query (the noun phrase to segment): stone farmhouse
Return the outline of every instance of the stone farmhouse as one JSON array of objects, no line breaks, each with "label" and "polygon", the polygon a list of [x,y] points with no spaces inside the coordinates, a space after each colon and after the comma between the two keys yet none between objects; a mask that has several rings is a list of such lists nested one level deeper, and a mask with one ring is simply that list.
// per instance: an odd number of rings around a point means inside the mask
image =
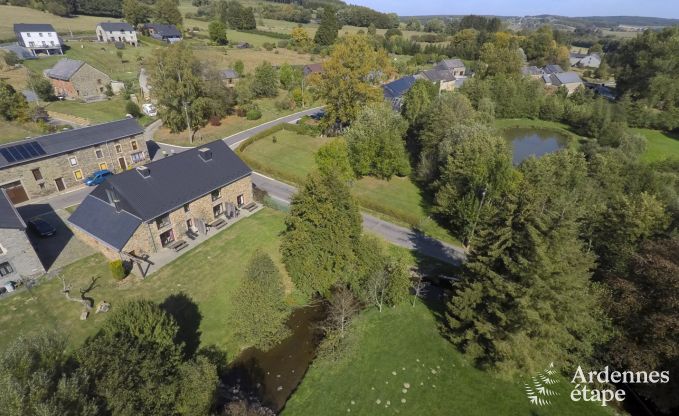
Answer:
[{"label": "stone farmhouse", "polygon": [[389,102],[394,110],[399,111],[403,104],[403,96],[410,90],[417,80],[415,76],[410,75],[410,76],[403,77],[383,85],[382,87],[385,100]]},{"label": "stone farmhouse", "polygon": [[150,36],[158,40],[164,41],[168,43],[175,43],[181,41],[182,37],[181,33],[177,27],[173,25],[166,24],[146,23],[143,27],[144,30],[148,32],[149,36]]},{"label": "stone farmhouse", "polygon": [[52,55],[57,54],[63,54],[61,42],[57,33],[51,24],[33,24],[17,23],[13,25],[13,30],[16,36],[19,45],[29,50],[32,55],[35,56],[42,54]]},{"label": "stone farmhouse", "polygon": [[95,100],[105,97],[106,90],[106,86],[111,84],[111,78],[105,73],[82,61],[65,58],[59,61],[50,69],[45,70],[44,75],[49,79],[52,84],[56,94],[68,99]]},{"label": "stone farmhouse", "polygon": [[575,92],[579,88],[584,86],[584,83],[578,74],[575,72],[569,71],[571,72],[563,72],[548,74],[543,75],[543,81],[547,87],[555,87],[557,88],[563,86],[567,89],[569,95]]},{"label": "stone farmhouse", "polygon": [[460,77],[465,76],[466,69],[464,64],[462,60],[457,58],[452,59],[444,60],[438,63],[434,68],[438,70],[443,70],[452,71],[452,75],[456,77]]},{"label": "stone farmhouse", "polygon": [[83,179],[97,170],[106,169],[117,172],[146,163],[148,159],[148,151],[144,137],[144,130],[134,118],[116,121],[52,134],[30,139],[0,145],[0,188],[4,189],[13,203],[18,204],[28,200],[66,191],[83,186]]},{"label": "stone farmhouse", "polygon": [[5,190],[0,189],[0,287],[9,281],[16,281],[23,277],[32,277],[40,275],[45,272],[44,268],[37,255],[26,233],[26,225],[21,217],[18,213],[9,199]]},{"label": "stone farmhouse", "polygon": [[136,46],[138,45],[137,35],[135,30],[130,24],[122,22],[102,22],[97,25],[96,30],[97,40],[104,42],[118,42]]},{"label": "stone farmhouse", "polygon": [[235,87],[236,82],[240,79],[240,76],[234,69],[228,68],[227,69],[220,71],[219,74],[225,86],[230,87]]},{"label": "stone farmhouse", "polygon": [[252,171],[223,141],[219,140],[136,168],[111,177],[92,191],[68,220],[75,234],[81,239],[101,252],[109,259],[147,259],[150,255],[165,250],[180,251],[183,237],[196,238],[214,227],[218,228],[237,215],[239,208],[250,210],[254,205],[251,178]]}]

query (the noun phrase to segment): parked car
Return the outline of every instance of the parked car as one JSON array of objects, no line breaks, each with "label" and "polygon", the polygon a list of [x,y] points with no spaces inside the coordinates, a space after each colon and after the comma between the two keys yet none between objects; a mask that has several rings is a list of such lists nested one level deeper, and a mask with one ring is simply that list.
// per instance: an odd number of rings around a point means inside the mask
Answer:
[{"label": "parked car", "polygon": [[16,287],[16,286],[15,282],[11,281],[8,281],[2,288],[6,290],[4,291],[10,293],[15,291]]},{"label": "parked car", "polygon": [[147,115],[153,117],[157,116],[157,110],[155,106],[153,104],[149,103],[145,103],[142,107],[142,112]]},{"label": "parked car", "polygon": [[52,225],[46,221],[40,218],[37,218],[27,221],[28,228],[39,236],[42,237],[48,237],[52,236],[56,234],[56,228]]},{"label": "parked car", "polygon": [[100,170],[91,174],[91,175],[84,179],[83,183],[88,186],[95,186],[100,184],[105,181],[108,177],[113,175],[112,171],[106,170]]}]

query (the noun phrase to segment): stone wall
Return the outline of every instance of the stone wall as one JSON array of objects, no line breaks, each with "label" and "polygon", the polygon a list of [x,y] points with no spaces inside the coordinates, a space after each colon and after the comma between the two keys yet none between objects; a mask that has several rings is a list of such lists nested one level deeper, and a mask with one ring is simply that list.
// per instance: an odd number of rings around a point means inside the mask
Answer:
[{"label": "stone wall", "polygon": [[77,97],[83,99],[104,96],[106,92],[106,86],[110,84],[111,78],[106,74],[88,64],[84,64],[71,78],[71,82],[76,91]]},{"label": "stone wall", "polygon": [[109,261],[121,259],[118,252],[110,247],[102,243],[98,240],[69,223],[69,227],[75,236],[89,246],[98,251],[102,253]]},{"label": "stone wall", "polygon": [[43,274],[45,270],[35,251],[27,235],[25,230],[15,229],[0,229],[0,264],[9,262],[14,272],[6,276],[0,276],[0,282],[11,280],[17,281],[20,277],[34,277]]},{"label": "stone wall", "polygon": [[[5,168],[0,171],[0,185],[20,181],[30,199],[46,196],[58,192],[56,182],[57,178],[62,178],[66,191],[84,186],[82,180],[95,171],[106,168],[114,172],[123,171],[119,159],[123,157],[126,170],[149,162],[147,145],[142,134],[94,146],[82,149],[76,151]],[[143,151],[143,159],[135,163],[132,160],[132,155]],[[35,179],[33,169],[38,169],[42,179]],[[76,157],[75,167],[71,165],[70,157]],[[101,158],[97,157],[97,150],[101,151]],[[136,151],[132,146],[136,142]]]},{"label": "stone wall", "polygon": [[71,82],[52,78],[49,79],[54,89],[55,95],[62,96],[75,99],[77,96],[76,90]]},{"label": "stone wall", "polygon": [[149,254],[159,251],[162,247],[160,235],[172,229],[175,240],[184,239],[188,230],[187,221],[192,220],[195,229],[197,219],[207,224],[215,220],[213,209],[216,205],[222,205],[224,212],[227,203],[231,203],[237,206],[237,199],[239,195],[243,195],[243,206],[253,201],[251,176],[247,176],[220,189],[220,198],[213,202],[211,193],[203,196],[187,204],[188,212],[183,205],[169,213],[170,221],[169,225],[159,229],[155,220],[141,225],[126,244],[123,250],[125,252],[134,252],[139,255],[145,253]]}]

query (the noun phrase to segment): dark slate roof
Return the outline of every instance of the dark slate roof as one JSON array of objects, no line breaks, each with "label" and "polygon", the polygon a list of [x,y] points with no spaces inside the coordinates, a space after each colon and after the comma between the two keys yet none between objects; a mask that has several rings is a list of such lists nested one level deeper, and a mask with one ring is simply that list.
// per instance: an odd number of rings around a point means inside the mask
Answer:
[{"label": "dark slate roof", "polygon": [[554,79],[555,77],[561,84],[574,83],[581,83],[583,82],[579,75],[575,72],[567,72],[557,73],[550,75],[552,76],[553,84],[555,84]]},{"label": "dark slate roof", "polygon": [[151,175],[145,179],[135,168],[110,177],[93,191],[92,195],[107,201],[106,189],[113,189],[120,198],[123,209],[144,221],[150,221],[185,204],[224,186],[251,174],[252,170],[222,141],[218,140],[201,147],[211,149],[212,153],[212,160],[204,162],[197,147],[169,157],[164,158],[146,165]]},{"label": "dark slate roof", "polygon": [[15,33],[24,32],[56,32],[51,24],[34,24],[16,23],[13,27]]},{"label": "dark slate roof", "polygon": [[407,76],[391,82],[384,85],[383,86],[384,97],[388,99],[398,98],[404,95],[413,85],[416,81],[416,78],[413,76]]},{"label": "dark slate roof", "polygon": [[454,81],[456,78],[454,75],[452,70],[433,69],[422,71],[422,73],[429,81],[433,82],[437,82],[441,81],[446,82]]},{"label": "dark slate roof", "polygon": [[158,24],[150,23],[144,25],[148,29],[153,29],[158,36],[165,37],[181,37],[181,33],[176,26],[167,24]]},{"label": "dark slate roof", "polygon": [[8,197],[4,189],[0,188],[0,228],[5,229],[25,229],[25,224],[23,220],[16,210],[11,202]]},{"label": "dark slate roof", "polygon": [[57,62],[52,68],[47,70],[45,74],[50,78],[67,81],[86,63],[79,60],[75,60],[64,58]]},{"label": "dark slate roof", "polygon": [[103,23],[99,23],[99,25],[103,30],[108,31],[134,31],[133,27],[129,24],[124,22],[101,22]]},{"label": "dark slate roof", "polygon": [[142,222],[141,220],[125,211],[116,212],[116,208],[101,199],[90,194],[82,202],[68,220],[72,224],[98,239],[105,244],[114,248],[119,251],[124,247]]},{"label": "dark slate roof", "polygon": [[323,64],[321,63],[315,63],[313,64],[309,64],[304,66],[303,71],[305,75],[307,75],[315,73],[319,73],[323,72]]},{"label": "dark slate roof", "polygon": [[453,59],[444,60],[440,62],[436,65],[436,69],[450,70],[458,68],[464,68],[465,66],[462,60],[457,58],[453,58]]},{"label": "dark slate roof", "polygon": [[525,75],[543,75],[544,71],[536,66],[524,66],[522,69],[522,73]]},{"label": "dark slate roof", "polygon": [[41,146],[45,154],[34,157],[25,158],[19,161],[10,161],[0,154],[0,169],[34,160],[48,158],[53,156],[70,152],[127,137],[143,133],[145,131],[134,118],[127,118],[120,120],[92,126],[65,131],[29,139],[7,143],[0,145],[0,150],[31,142],[35,142]]},{"label": "dark slate roof", "polygon": [[223,79],[237,79],[239,78],[239,74],[234,70],[229,68],[224,70],[220,71],[220,74]]},{"label": "dark slate roof", "polygon": [[544,72],[548,74],[562,73],[565,72],[559,65],[553,64],[549,64],[551,65],[546,65],[543,69]]}]

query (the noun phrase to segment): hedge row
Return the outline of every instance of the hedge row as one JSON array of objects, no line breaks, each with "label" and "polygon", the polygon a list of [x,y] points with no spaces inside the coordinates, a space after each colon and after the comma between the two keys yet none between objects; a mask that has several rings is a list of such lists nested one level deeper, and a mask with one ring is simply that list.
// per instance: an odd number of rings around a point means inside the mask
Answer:
[{"label": "hedge row", "polygon": [[246,148],[253,143],[283,130],[294,132],[303,135],[310,135],[318,133],[315,128],[310,126],[296,124],[282,123],[263,131],[252,136],[240,144],[237,150],[239,153],[243,153]]}]

